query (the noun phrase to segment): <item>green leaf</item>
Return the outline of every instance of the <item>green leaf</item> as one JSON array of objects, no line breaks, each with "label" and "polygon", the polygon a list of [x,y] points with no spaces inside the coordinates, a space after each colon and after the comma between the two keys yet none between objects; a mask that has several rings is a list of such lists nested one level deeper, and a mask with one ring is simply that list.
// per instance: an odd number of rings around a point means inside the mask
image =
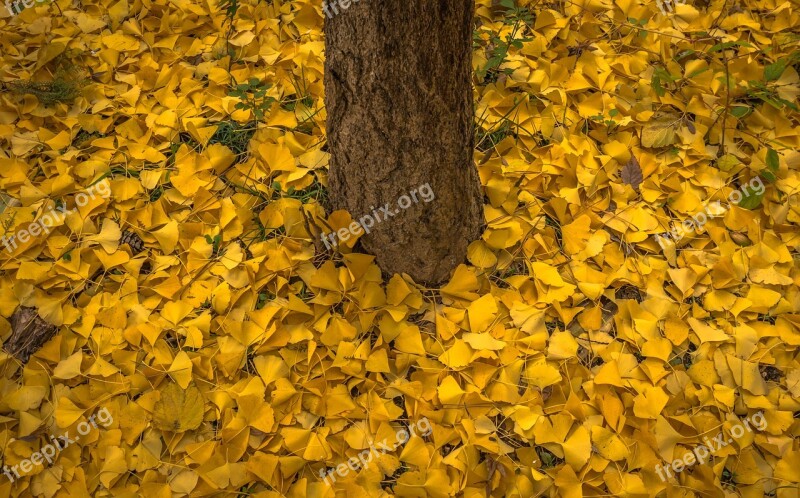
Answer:
[{"label": "green leaf", "polygon": [[659,76],[654,74],[651,81],[651,84],[654,90],[659,97],[664,96],[666,93],[665,89],[661,86],[661,81]]},{"label": "green leaf", "polygon": [[779,97],[778,100],[784,105],[790,108],[795,111],[799,111],[797,105],[792,102],[791,102]]},{"label": "green leaf", "polygon": [[777,153],[773,148],[769,148],[767,152],[766,159],[766,164],[770,171],[777,172],[779,168],[779,157]]},{"label": "green leaf", "polygon": [[734,117],[741,118],[749,114],[751,110],[751,108],[746,106],[736,106],[731,109],[731,113]]},{"label": "green leaf", "polygon": [[497,67],[503,63],[504,61],[504,57],[502,56],[494,56],[488,60],[486,66],[487,69],[492,69]]},{"label": "green leaf", "polygon": [[728,42],[717,44],[711,47],[708,51],[708,53],[712,53],[730,48],[737,46],[752,47],[752,45],[746,42],[742,41],[736,41],[734,42]]},{"label": "green leaf", "polygon": [[753,210],[757,208],[761,205],[765,193],[765,189],[759,194],[754,191],[747,189],[742,199],[738,204],[739,207],[746,209]]},{"label": "green leaf", "polygon": [[775,81],[779,79],[786,68],[789,61],[781,59],[765,67],[764,76],[766,81]]},{"label": "green leaf", "polygon": [[770,183],[774,183],[777,179],[776,175],[771,171],[767,170],[762,170],[761,175]]},{"label": "green leaf", "polygon": [[777,109],[781,109],[783,107],[782,103],[768,96],[764,95],[758,95],[759,98],[772,106]]},{"label": "green leaf", "polygon": [[660,67],[656,67],[655,71],[654,69],[654,74],[656,74],[661,78],[668,81],[673,82],[677,80],[677,78],[672,75],[664,68]]}]

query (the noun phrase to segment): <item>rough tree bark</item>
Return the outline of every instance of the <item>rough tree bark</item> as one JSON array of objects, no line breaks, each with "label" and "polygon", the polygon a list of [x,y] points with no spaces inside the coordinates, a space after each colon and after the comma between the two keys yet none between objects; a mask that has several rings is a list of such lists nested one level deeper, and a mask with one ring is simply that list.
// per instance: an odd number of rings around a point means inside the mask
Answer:
[{"label": "rough tree bark", "polygon": [[[471,76],[473,0],[361,0],[345,9],[331,1],[328,10],[332,16],[325,21],[326,54],[325,77],[328,143],[331,156],[329,183],[332,207],[349,211],[356,220],[389,204],[394,216],[376,223],[361,240],[365,250],[373,255],[386,273],[405,272],[419,282],[434,284],[447,279],[452,269],[464,260],[468,244],[479,236],[483,224],[482,199],[477,171],[473,161],[474,136],[473,131],[474,110]],[[420,200],[406,209],[398,209],[398,198],[425,184],[430,184],[436,199],[427,203]]]}]

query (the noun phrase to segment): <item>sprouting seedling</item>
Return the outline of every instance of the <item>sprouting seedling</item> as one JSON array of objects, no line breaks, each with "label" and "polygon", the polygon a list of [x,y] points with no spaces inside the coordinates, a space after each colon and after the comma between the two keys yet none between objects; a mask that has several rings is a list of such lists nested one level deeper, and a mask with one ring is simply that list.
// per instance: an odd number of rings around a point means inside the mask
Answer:
[{"label": "sprouting seedling", "polygon": [[209,235],[205,235],[205,240],[213,247],[212,252],[212,257],[218,256],[220,248],[220,244],[222,240],[222,235],[217,233],[213,238]]},{"label": "sprouting seedling", "polygon": [[[529,9],[517,6],[515,0],[501,0],[499,5],[506,9],[503,19],[503,24],[513,26],[512,32],[503,40],[498,33],[491,33],[487,49],[488,61],[478,72],[478,77],[483,80],[488,76],[494,79],[502,73],[509,74],[511,70],[500,70],[500,66],[504,64],[511,48],[521,49],[524,43],[533,39],[531,38],[517,38],[517,34],[526,26],[532,24],[534,17]],[[481,36],[477,32],[474,37],[475,43],[481,44]]]},{"label": "sprouting seedling", "polygon": [[229,92],[229,96],[237,97],[242,100],[236,104],[235,108],[241,110],[250,110],[257,120],[262,120],[271,107],[275,99],[267,94],[272,85],[266,82],[262,82],[256,78],[251,78],[248,82],[244,83],[238,84]]}]

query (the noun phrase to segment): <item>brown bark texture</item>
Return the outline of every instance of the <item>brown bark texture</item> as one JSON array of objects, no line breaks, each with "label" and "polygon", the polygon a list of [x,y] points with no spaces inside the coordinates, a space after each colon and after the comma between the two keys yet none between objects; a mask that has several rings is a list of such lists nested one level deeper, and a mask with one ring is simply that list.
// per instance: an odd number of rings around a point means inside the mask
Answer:
[{"label": "brown bark texture", "polygon": [[[452,269],[465,260],[467,246],[480,235],[483,223],[481,186],[473,160],[474,138],[474,111],[471,81],[472,27],[475,0],[358,0],[346,9],[327,7],[332,16],[325,19],[327,139],[331,156],[329,184],[332,209],[346,209],[356,221],[366,214],[377,213],[381,218],[360,241],[386,273],[407,273],[419,283],[436,284],[447,279]],[[399,198],[428,183],[436,198],[428,203],[420,199],[405,210],[399,207]],[[385,219],[380,208],[388,205],[394,216]]]}]

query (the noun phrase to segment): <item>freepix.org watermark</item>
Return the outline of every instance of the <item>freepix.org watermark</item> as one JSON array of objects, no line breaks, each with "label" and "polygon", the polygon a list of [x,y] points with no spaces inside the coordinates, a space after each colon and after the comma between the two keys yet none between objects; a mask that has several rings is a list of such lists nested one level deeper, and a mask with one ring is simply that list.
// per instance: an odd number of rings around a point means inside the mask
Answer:
[{"label": "freepix.org watermark", "polygon": [[81,207],[85,206],[91,200],[95,199],[98,195],[103,198],[107,198],[111,195],[110,183],[106,179],[88,188],[85,192],[81,192],[75,195],[76,208],[66,211],[66,205],[63,204],[43,215],[37,220],[29,224],[27,228],[20,230],[10,237],[4,236],[0,237],[0,241],[4,245],[6,250],[11,252],[17,248],[18,243],[26,243],[33,237],[48,233],[53,226]]},{"label": "freepix.org watermark", "polygon": [[[695,231],[700,231],[710,218],[721,217],[730,209],[730,205],[740,203],[747,194],[751,188],[756,195],[764,194],[765,186],[761,178],[757,176],[748,183],[743,184],[740,189],[732,192],[728,198],[728,205],[723,207],[721,201],[716,201],[708,205],[705,210],[686,220],[668,233],[661,235],[655,235],[656,240],[662,248],[666,247],[665,243],[663,239],[671,239],[676,243],[682,239],[686,234]],[[716,205],[716,214],[712,214],[708,208],[712,205]]]},{"label": "freepix.org watermark", "polygon": [[339,7],[343,10],[347,10],[353,3],[357,3],[361,0],[333,0],[329,1],[324,1],[322,8],[324,12],[329,19],[336,15],[340,14]]},{"label": "freepix.org watermark", "polygon": [[28,458],[13,466],[3,466],[3,473],[12,483],[17,479],[22,477],[20,470],[24,474],[28,474],[35,466],[42,465],[45,460],[52,465],[54,461],[56,454],[79,440],[81,436],[87,435],[94,429],[98,428],[97,421],[105,428],[113,423],[113,418],[108,409],[104,407],[96,413],[89,417],[88,421],[84,421],[77,425],[76,429],[78,433],[73,440],[70,436],[68,431],[63,435],[58,437],[50,436],[52,442],[42,446],[40,450],[34,453]]},{"label": "freepix.org watermark", "polygon": [[27,8],[33,7],[35,5],[39,4],[50,3],[50,0],[5,0],[5,6],[9,13],[13,15],[17,15]]},{"label": "freepix.org watermark", "polygon": [[386,220],[398,214],[403,210],[407,209],[420,200],[416,197],[418,192],[423,202],[428,203],[435,199],[435,195],[429,183],[427,183],[415,189],[413,189],[407,194],[402,195],[397,201],[398,209],[392,210],[391,203],[386,203],[379,211],[371,205],[372,215],[368,214],[360,217],[358,221],[354,221],[347,227],[342,228],[335,232],[321,234],[321,240],[328,249],[338,246],[337,237],[343,242],[349,240],[350,237],[359,235],[363,232],[369,234],[372,228],[375,224]]},{"label": "freepix.org watermark", "polygon": [[[682,459],[677,459],[662,468],[660,464],[656,465],[655,469],[662,481],[673,477],[669,470],[679,473],[693,465],[704,463],[717,451],[734,442],[734,438],[739,440],[746,432],[752,432],[750,425],[752,423],[758,431],[762,431],[768,426],[765,418],[763,412],[757,412],[748,419],[745,419],[743,424],[738,424],[731,427],[730,432],[731,438],[725,439],[725,433],[720,433],[713,439],[713,443],[706,437],[703,438],[705,445],[698,446],[692,451],[686,453]],[[662,469],[667,475],[662,474]]]},{"label": "freepix.org watermark", "polygon": [[[411,435],[415,435],[417,430],[423,436],[428,436],[432,431],[432,427],[428,419],[424,417],[417,422],[410,424],[408,430],[402,429],[395,434],[396,441],[391,447],[386,444],[388,440],[384,439],[376,444],[370,443],[370,447],[360,452],[357,457],[351,457],[346,464],[342,463],[329,471],[326,466],[321,469],[319,475],[329,487],[336,479],[334,472],[341,477],[345,477],[349,472],[354,471],[360,468],[366,468],[372,460],[376,453],[385,454],[394,450],[409,440]],[[329,477],[333,480],[331,482],[327,481]]]}]

